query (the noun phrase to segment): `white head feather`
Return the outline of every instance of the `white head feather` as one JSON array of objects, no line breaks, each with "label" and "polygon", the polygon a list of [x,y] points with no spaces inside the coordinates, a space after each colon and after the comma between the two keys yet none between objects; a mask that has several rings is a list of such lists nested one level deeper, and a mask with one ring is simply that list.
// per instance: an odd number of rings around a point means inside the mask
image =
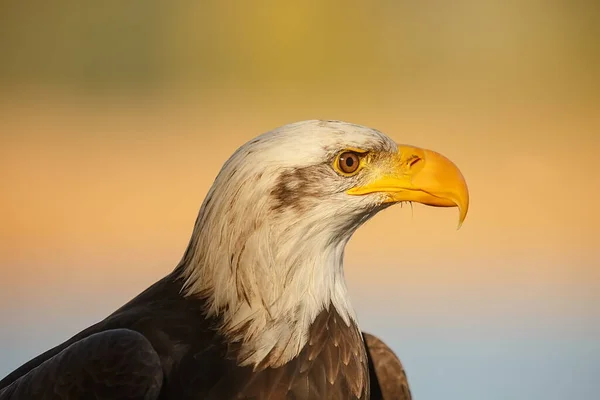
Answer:
[{"label": "white head feather", "polygon": [[233,341],[241,341],[240,365],[256,365],[268,355],[278,354],[272,366],[281,365],[297,355],[306,343],[309,327],[319,313],[330,306],[334,307],[347,324],[357,320],[349,301],[343,270],[344,249],[351,236],[360,225],[385,206],[380,195],[352,196],[344,192],[358,183],[357,178],[343,176],[335,172],[332,164],[336,155],[349,148],[395,153],[398,149],[393,141],[376,130],[339,121],[322,121],[312,120],[286,125],[258,137],[239,148],[223,166],[201,207],[188,251],[181,264],[185,280],[184,291],[187,296],[202,295],[208,299],[208,315],[220,315],[224,320],[221,331]]}]

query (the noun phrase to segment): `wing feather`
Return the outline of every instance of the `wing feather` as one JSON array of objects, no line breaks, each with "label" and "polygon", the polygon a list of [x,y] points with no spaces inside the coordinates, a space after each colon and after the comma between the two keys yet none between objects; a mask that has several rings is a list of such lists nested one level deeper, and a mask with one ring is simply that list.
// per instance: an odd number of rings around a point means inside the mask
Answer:
[{"label": "wing feather", "polygon": [[0,392],[0,400],[19,399],[44,400],[79,399],[154,400],[158,397],[162,385],[163,375],[160,359],[147,339],[137,332],[126,329],[116,329],[93,334],[74,343],[16,380]]},{"label": "wing feather", "polygon": [[402,364],[396,355],[385,343],[375,336],[369,333],[363,332],[364,341],[366,345],[369,358],[369,362],[371,389],[371,396],[372,400],[384,399],[411,400],[412,397],[406,374]]}]

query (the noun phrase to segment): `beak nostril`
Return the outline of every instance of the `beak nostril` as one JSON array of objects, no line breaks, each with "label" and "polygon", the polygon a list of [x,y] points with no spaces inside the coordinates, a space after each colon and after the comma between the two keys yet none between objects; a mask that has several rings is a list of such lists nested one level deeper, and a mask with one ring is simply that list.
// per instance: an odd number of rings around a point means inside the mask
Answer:
[{"label": "beak nostril", "polygon": [[421,160],[421,158],[417,156],[415,156],[410,160],[409,165],[410,169],[411,168],[417,163]]}]

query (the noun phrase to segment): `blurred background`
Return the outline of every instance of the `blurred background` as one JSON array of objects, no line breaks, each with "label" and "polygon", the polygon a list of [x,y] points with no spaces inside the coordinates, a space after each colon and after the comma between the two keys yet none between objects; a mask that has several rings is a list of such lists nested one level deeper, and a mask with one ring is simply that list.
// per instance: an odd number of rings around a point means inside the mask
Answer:
[{"label": "blurred background", "polygon": [[221,165],[235,149],[258,134],[290,122],[312,118],[340,119],[380,129],[398,142],[431,148],[448,156],[462,169],[471,190],[471,210],[462,228],[456,232],[457,210],[419,206],[388,209],[358,230],[346,252],[346,275],[362,327],[384,339],[403,360],[415,399],[491,400],[496,399],[597,399],[600,388],[600,138],[600,3],[592,1],[360,1],[308,0],[301,3],[129,0],[40,2],[0,1],[0,376],[102,318],[173,269],[187,245],[197,211]]}]

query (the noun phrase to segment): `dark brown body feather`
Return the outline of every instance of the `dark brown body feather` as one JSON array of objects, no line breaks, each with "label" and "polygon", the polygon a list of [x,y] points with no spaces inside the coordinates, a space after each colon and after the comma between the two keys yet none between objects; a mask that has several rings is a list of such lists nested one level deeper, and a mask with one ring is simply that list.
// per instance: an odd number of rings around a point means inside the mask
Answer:
[{"label": "dark brown body feather", "polygon": [[256,371],[249,367],[238,367],[235,361],[235,348],[214,328],[221,322],[216,319],[205,319],[203,312],[206,303],[201,299],[184,298],[180,292],[182,281],[173,273],[155,284],[104,320],[79,333],[69,340],[28,362],[0,381],[0,399],[143,399],[147,400],[160,399],[368,399],[369,395],[368,361],[360,331],[355,325],[347,326],[332,307],[319,315],[311,326],[308,342],[299,355],[280,368],[266,368]]},{"label": "dark brown body feather", "polygon": [[406,374],[401,362],[395,354],[385,343],[375,336],[368,333],[363,333],[364,339],[368,349],[370,377],[371,381],[371,400],[411,400],[412,398]]}]

